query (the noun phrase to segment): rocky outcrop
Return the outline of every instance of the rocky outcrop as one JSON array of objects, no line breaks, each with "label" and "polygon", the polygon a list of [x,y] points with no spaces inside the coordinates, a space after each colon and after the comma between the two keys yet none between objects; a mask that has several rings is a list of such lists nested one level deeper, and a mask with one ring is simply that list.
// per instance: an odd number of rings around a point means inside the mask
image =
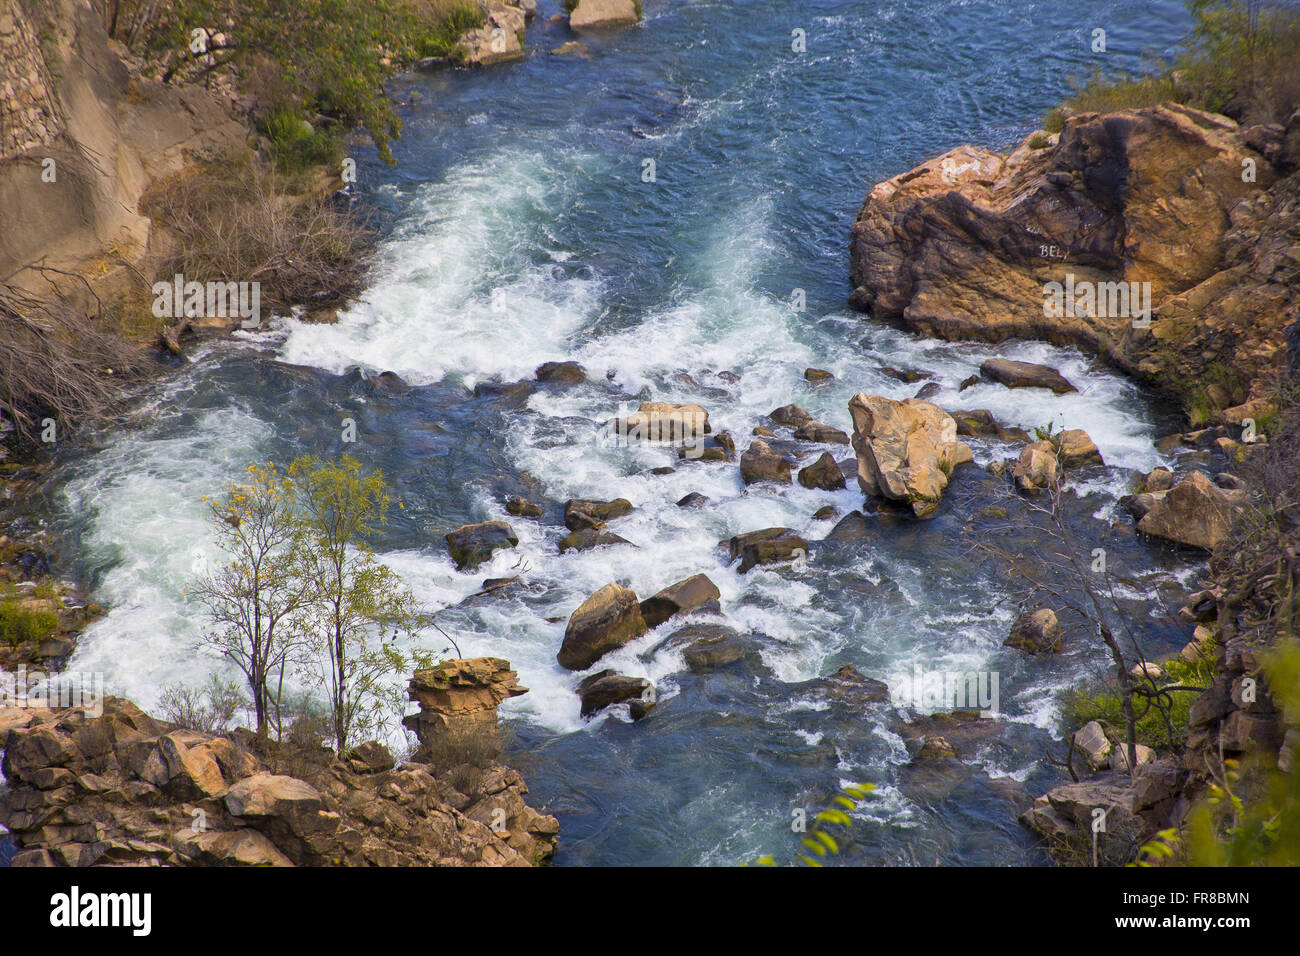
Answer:
[{"label": "rocky outcrop", "polygon": [[1080,347],[1220,418],[1230,418],[1230,409],[1267,393],[1267,374],[1283,362],[1283,327],[1295,317],[1300,300],[1293,277],[1300,266],[1300,252],[1288,236],[1300,223],[1300,173],[1285,181],[1247,142],[1240,128],[1226,117],[1169,104],[1108,114],[1081,114],[1069,118],[1058,138],[1037,132],[1008,155],[963,146],[873,188],[852,230],[853,304],[916,331],[951,339],[1035,338]]},{"label": "rocky outcrop", "polygon": [[482,25],[461,35],[457,40],[455,60],[459,65],[482,66],[523,58],[524,54],[523,40],[526,18],[525,11],[519,7],[494,0],[478,4],[485,18]]},{"label": "rocky outcrop", "polygon": [[970,447],[957,440],[955,420],[939,407],[923,400],[910,399],[900,402],[859,392],[850,402],[849,408],[854,427],[852,445],[858,457],[858,481],[863,493],[905,503],[920,517],[934,513],[955,466],[972,459]]},{"label": "rocky outcrop", "polygon": [[637,24],[641,18],[641,9],[639,0],[580,0],[570,14],[569,26],[577,32]]},{"label": "rocky outcrop", "polygon": [[[1211,551],[1226,537],[1231,523],[1232,505],[1228,493],[1214,485],[1207,476],[1197,470],[1165,492],[1150,492],[1151,504],[1137,525],[1139,531],[1190,547]],[[1135,499],[1147,497],[1139,494]]]},{"label": "rocky outcrop", "polygon": [[484,658],[446,660],[435,667],[416,671],[408,685],[408,697],[419,705],[419,712],[404,718],[404,725],[414,733],[426,751],[440,751],[445,741],[494,735],[497,728],[497,706],[505,700],[528,692],[518,684],[518,676],[502,658]]},{"label": "rocky outcrop", "polygon": [[298,751],[277,744],[261,745],[243,730],[228,737],[173,728],[152,719],[128,701],[107,697],[100,714],[85,708],[0,710],[0,726],[7,727],[3,768],[9,788],[0,798],[0,818],[19,848],[14,866],[159,865],[278,866],[468,866],[529,865],[545,862],[554,852],[559,823],[525,804],[526,785],[515,771],[486,761],[472,775],[414,760],[397,767],[385,748],[372,741],[342,760],[325,750]]},{"label": "rocky outcrop", "polygon": [[636,594],[632,590],[617,583],[610,583],[595,592],[574,611],[569,620],[557,659],[560,665],[570,670],[582,670],[587,668],[607,652],[619,648],[648,631]]},{"label": "rocky outcrop", "polygon": [[518,538],[510,525],[503,521],[490,521],[463,526],[445,535],[451,555],[459,570],[472,570],[490,559],[496,550],[518,546]]}]

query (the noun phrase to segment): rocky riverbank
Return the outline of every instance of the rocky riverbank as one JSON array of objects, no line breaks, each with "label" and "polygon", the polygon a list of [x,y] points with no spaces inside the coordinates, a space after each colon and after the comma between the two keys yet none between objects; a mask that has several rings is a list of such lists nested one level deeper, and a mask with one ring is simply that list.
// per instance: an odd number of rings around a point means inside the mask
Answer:
[{"label": "rocky riverbank", "polygon": [[1227,117],[1172,104],[1113,113],[1072,115],[1059,134],[1036,131],[1007,155],[972,146],[959,147],[872,188],[851,231],[852,305],[926,335],[997,342],[1013,338],[1035,338],[1075,346],[1179,399],[1194,424],[1238,424],[1264,415],[1275,377],[1284,365],[1285,331],[1300,307],[1295,231],[1300,221],[1300,111],[1285,125],[1242,127]]},{"label": "rocky riverbank", "polygon": [[[1294,401],[1293,381],[1300,363],[1300,249],[1294,238],[1300,219],[1300,111],[1282,125],[1239,126],[1228,118],[1169,103],[1147,108],[1069,117],[1059,136],[1036,131],[1008,154],[961,146],[872,188],[852,229],[852,305],[926,335],[993,342],[1034,337],[1082,349],[1150,385],[1177,397],[1194,429],[1157,443],[1192,467],[1177,478],[1163,467],[1145,476],[1125,502],[1139,532],[1212,554],[1209,588],[1188,596],[1178,615],[1192,633],[1180,660],[1211,662],[1213,680],[1190,707],[1182,750],[1161,756],[1140,744],[1131,768],[1122,727],[1093,722],[1069,734],[1073,782],[1045,793],[1021,818],[1064,862],[1126,864],[1157,831],[1180,826],[1211,783],[1224,780],[1224,760],[1259,758],[1268,767],[1289,769],[1294,761],[1294,734],[1262,683],[1262,653],[1274,640],[1269,618],[1291,619],[1286,578],[1294,573],[1295,539],[1284,530],[1290,518],[1270,512],[1291,472],[1273,459],[1293,454],[1295,437],[1278,420],[1279,405]],[[1057,486],[1068,431],[1056,440],[1028,443],[1008,469],[1021,493]],[[1240,570],[1244,526],[1268,537],[1277,520],[1282,549],[1261,561],[1282,561],[1280,576]],[[1157,662],[1136,661],[1131,679],[1156,692],[1175,685]],[[1018,370],[1024,386],[1073,388],[1052,370]],[[1017,384],[1010,368],[985,370],[1007,384]],[[978,426],[980,419],[955,411],[956,419]]]},{"label": "rocky riverbank", "polygon": [[524,866],[545,864],[555,852],[559,823],[526,805],[527,788],[519,774],[497,762],[497,704],[526,692],[505,660],[482,658],[447,661],[410,679],[410,696],[421,708],[407,722],[422,744],[413,758],[399,766],[384,745],[365,742],[341,758],[329,751],[264,743],[244,731],[222,735],[166,725],[114,696],[68,708],[0,707],[0,732],[4,733],[3,772],[11,787],[0,795],[0,819],[19,848],[13,866],[167,865],[188,866]]}]

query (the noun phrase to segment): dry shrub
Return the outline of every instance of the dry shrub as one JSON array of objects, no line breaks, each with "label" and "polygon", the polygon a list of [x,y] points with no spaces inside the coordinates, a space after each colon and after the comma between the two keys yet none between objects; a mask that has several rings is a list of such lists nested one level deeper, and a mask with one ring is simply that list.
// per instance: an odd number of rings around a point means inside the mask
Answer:
[{"label": "dry shrub", "polygon": [[143,201],[144,212],[171,233],[173,252],[158,261],[155,274],[162,282],[179,273],[188,281],[259,282],[261,306],[281,313],[296,305],[316,308],[340,302],[359,291],[369,259],[373,233],[355,212],[339,208],[329,195],[292,195],[283,180],[253,164],[239,169],[213,165],[156,185]]},{"label": "dry shrub", "polygon": [[463,720],[453,722],[440,734],[425,745],[423,753],[434,775],[449,784],[461,794],[471,795],[479,790],[485,773],[495,762],[501,751],[501,733],[496,721],[473,721]]},{"label": "dry shrub", "polygon": [[107,326],[102,314],[93,318],[57,292],[41,297],[0,282],[0,417],[12,420],[23,439],[32,440],[41,430],[41,419],[48,417],[55,419],[60,434],[101,421],[113,405],[121,384],[137,375],[143,359],[139,352]]}]

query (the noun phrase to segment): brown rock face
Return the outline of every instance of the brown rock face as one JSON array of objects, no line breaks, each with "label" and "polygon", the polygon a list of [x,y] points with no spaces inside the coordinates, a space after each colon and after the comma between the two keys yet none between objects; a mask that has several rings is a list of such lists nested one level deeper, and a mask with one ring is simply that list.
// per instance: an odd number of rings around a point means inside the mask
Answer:
[{"label": "brown rock face", "polygon": [[575,31],[580,31],[636,24],[640,20],[634,0],[580,0],[570,15],[570,27]]},{"label": "brown rock face", "polygon": [[743,483],[747,485],[762,481],[790,484],[792,467],[789,461],[772,450],[766,442],[755,439],[740,459],[740,470]]},{"label": "brown rock face", "polygon": [[928,515],[935,510],[955,465],[972,460],[970,448],[956,438],[956,422],[938,406],[915,398],[900,402],[859,392],[850,402],[849,409],[854,425],[852,444],[858,459],[858,481],[863,493],[908,503],[918,516]]},{"label": "brown rock face", "polygon": [[561,648],[556,657],[560,665],[571,670],[581,670],[588,667],[606,653],[624,645],[648,630],[635,593],[616,583],[610,583],[598,590],[574,611],[568,623]]},{"label": "brown rock face", "polygon": [[[168,727],[148,717],[128,701],[108,697],[99,716],[82,708],[27,711],[16,718],[5,712],[7,790],[0,802],[0,819],[20,849],[13,865],[426,866],[528,865],[544,862],[554,852],[558,822],[529,808],[522,798],[528,791],[518,774],[479,755],[475,764],[409,762],[396,769],[391,755],[377,742],[361,744],[343,761],[323,748],[262,747],[244,730],[226,737]],[[422,701],[419,730],[435,726],[435,718],[471,719],[485,712],[495,722],[495,703],[521,690],[504,660],[450,661],[413,679],[413,698]]]},{"label": "brown rock face", "polygon": [[1231,519],[1231,506],[1228,496],[1200,472],[1194,472],[1167,492],[1155,497],[1155,501],[1138,523],[1138,530],[1146,534],[1162,537],[1180,544],[1206,550],[1213,550],[1227,534]]},{"label": "brown rock face", "polygon": [[808,541],[789,528],[770,528],[734,536],[727,542],[731,560],[740,559],[739,572],[743,574],[760,564],[775,564],[806,560],[809,554]]},{"label": "brown rock face", "polygon": [[[873,188],[853,226],[852,257],[853,304],[916,331],[951,339],[1039,338],[1082,348],[1187,400],[1205,399],[1205,372],[1228,368],[1233,382],[1211,404],[1241,403],[1263,391],[1262,373],[1281,365],[1284,353],[1282,330],[1300,302],[1294,277],[1300,252],[1284,235],[1300,223],[1300,173],[1278,183],[1267,161],[1251,149],[1231,119],[1171,104],[1156,107],[1071,117],[1055,145],[1033,150],[1027,141],[1007,156],[963,146]],[[1242,182],[1243,159],[1257,164],[1257,182]],[[1050,299],[1068,286],[1076,292],[1063,309]]]},{"label": "brown rock face", "polygon": [[696,610],[720,599],[720,591],[707,575],[697,574],[689,578],[671,585],[639,604],[646,626],[653,628],[674,616]]},{"label": "brown rock face", "polygon": [[815,462],[801,469],[798,474],[798,482],[804,487],[812,489],[831,490],[841,490],[847,487],[839,465],[829,452],[824,452]]},{"label": "brown rock face", "polygon": [[626,499],[621,498],[610,501],[579,499],[572,499],[566,502],[564,510],[564,518],[566,527],[575,532],[590,529],[600,530],[606,522],[625,515],[634,510],[632,504]]}]

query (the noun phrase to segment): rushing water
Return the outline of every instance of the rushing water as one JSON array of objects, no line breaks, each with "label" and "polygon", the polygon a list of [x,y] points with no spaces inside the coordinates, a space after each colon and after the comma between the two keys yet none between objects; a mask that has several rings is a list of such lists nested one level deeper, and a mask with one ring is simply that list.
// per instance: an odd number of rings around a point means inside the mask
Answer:
[{"label": "rushing water", "polygon": [[[276,334],[208,345],[156,388],[124,429],[67,455],[49,485],[60,528],[76,541],[108,616],[84,634],[71,669],[105,672],[112,689],[151,707],[164,684],[199,680],[212,662],[192,649],[203,619],[184,589],[194,567],[211,555],[200,498],[230,483],[250,460],[348,452],[385,471],[405,506],[377,546],[429,606],[466,654],[508,657],[532,692],[507,704],[513,763],[525,773],[536,803],[562,820],[561,864],[723,864],[792,851],[791,808],[821,806],[842,781],[878,783],[844,858],[856,863],[1038,864],[1045,860],[1014,820],[1015,792],[1038,792],[1058,779],[1041,757],[1055,730],[1053,692],[1100,660],[1085,635],[1056,660],[1029,660],[1000,646],[1015,612],[1002,569],[969,550],[997,486],[976,467],[960,471],[936,520],[883,525],[864,543],[836,547],[817,543],[833,524],[810,518],[819,506],[861,507],[860,493],[741,487],[736,464],[687,464],[664,476],[648,470],[677,462],[669,448],[604,448],[594,424],[650,398],[703,403],[743,447],[768,410],[792,401],[846,430],[848,398],[860,389],[902,399],[917,390],[880,372],[882,365],[924,369],[939,377],[943,407],[987,407],[1007,424],[1085,427],[1111,466],[1081,477],[1072,521],[1131,567],[1132,606],[1156,652],[1178,640],[1159,623],[1160,587],[1190,571],[1108,526],[1131,473],[1160,463],[1151,440],[1167,422],[1139,389],[1071,351],[1028,342],[991,347],[920,340],[847,311],[847,229],[870,185],[962,141],[1009,148],[1094,64],[1138,70],[1144,54],[1169,54],[1188,27],[1180,2],[910,0],[892,3],[646,0],[644,25],[588,41],[589,57],[550,57],[568,31],[546,21],[558,4],[542,2],[524,62],[492,69],[410,75],[392,84],[406,125],[394,169],[359,155],[363,199],[391,212],[393,225],[369,290],[335,327],[286,322]],[[753,655],[710,674],[691,674],[678,651],[657,648],[671,623],[599,662],[655,681],[661,704],[639,724],[609,714],[584,723],[574,689],[580,679],[554,662],[566,618],[586,595],[615,579],[644,595],[702,570],[720,586],[727,623],[747,635]],[[894,686],[914,669],[999,672],[1003,729],[981,746],[968,779],[918,780],[897,729],[911,709],[832,702],[806,682],[848,663]],[[637,545],[557,555],[555,506],[545,522],[510,518],[521,543],[471,574],[454,570],[441,535],[464,522],[504,517],[504,497],[521,492],[546,499],[628,497],[637,509],[611,528]],[[778,524],[801,529],[813,543],[808,567],[736,573],[716,547],[720,538]],[[1081,389],[1060,397],[981,384],[958,395],[957,385],[992,354],[1053,363]],[[519,393],[474,386],[529,378],[539,362],[574,358],[590,370],[587,384]],[[485,579],[526,569],[522,586],[462,603]],[[835,381],[813,389],[802,378],[807,365],[832,370]],[[1008,455],[1006,447],[975,442],[977,464]],[[371,378],[394,370],[411,389],[377,387]],[[692,490],[712,499],[698,511],[673,504]],[[1095,27],[1107,30],[1107,54],[1088,50]],[[341,443],[340,421],[356,420],[358,443]],[[807,53],[790,50],[794,29],[807,31]],[[806,312],[790,308],[796,288],[806,294]]]}]

